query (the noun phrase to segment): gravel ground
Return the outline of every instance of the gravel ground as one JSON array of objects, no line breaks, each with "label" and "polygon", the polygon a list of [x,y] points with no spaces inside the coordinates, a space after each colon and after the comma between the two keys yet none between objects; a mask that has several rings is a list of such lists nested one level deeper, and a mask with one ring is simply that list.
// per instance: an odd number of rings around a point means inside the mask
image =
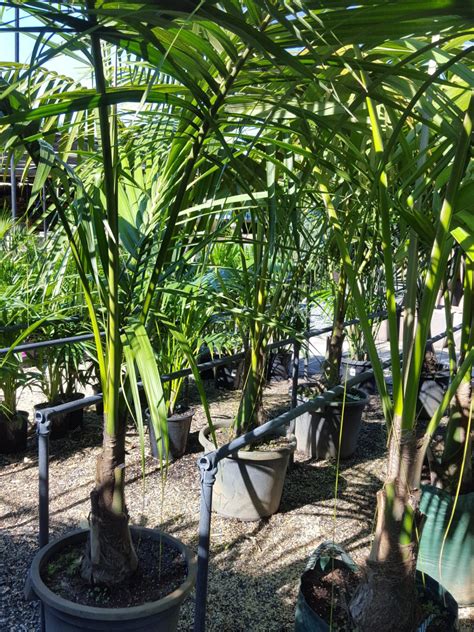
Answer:
[{"label": "gravel ground", "polygon": [[[384,430],[376,398],[372,398],[365,415],[357,455],[341,464],[338,480],[337,502],[333,502],[337,475],[333,462],[310,462],[297,453],[294,465],[288,473],[280,512],[269,519],[251,523],[243,523],[213,515],[212,525],[208,609],[208,632],[281,632],[293,630],[295,604],[300,577],[309,555],[322,541],[333,538],[346,547],[356,561],[362,562],[367,553],[373,527],[374,499],[384,474]],[[35,436],[29,439],[29,449],[20,459],[0,456],[0,630],[7,632],[37,631],[38,627],[38,608],[35,602],[26,602],[23,596],[24,579],[37,545],[37,461]],[[138,435],[132,427],[127,434],[127,498],[132,523],[161,528],[196,550],[199,513],[199,479],[196,460],[201,450],[197,437],[199,429],[206,424],[201,409],[197,406],[187,453],[183,458],[170,465],[165,485],[155,462],[147,456],[147,477],[143,482],[138,451]],[[51,443],[50,517],[52,535],[59,534],[86,523],[89,506],[88,496],[93,484],[94,462],[99,450],[101,434],[99,418],[91,411],[86,414],[83,432]],[[232,418],[238,402],[238,394],[209,388],[209,397],[214,421]],[[288,406],[288,383],[273,383],[265,392],[265,404],[269,417]],[[192,631],[194,601],[192,597],[184,604],[179,631]],[[460,614],[463,621],[461,630],[473,630],[472,611],[463,610]],[[37,395],[26,395],[21,407],[30,409]]]}]

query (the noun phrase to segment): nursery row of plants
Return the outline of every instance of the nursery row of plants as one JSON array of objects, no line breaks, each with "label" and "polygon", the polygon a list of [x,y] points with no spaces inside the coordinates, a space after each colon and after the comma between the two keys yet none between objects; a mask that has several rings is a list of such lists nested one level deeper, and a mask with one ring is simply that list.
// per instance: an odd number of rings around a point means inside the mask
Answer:
[{"label": "nursery row of plants", "polygon": [[[422,586],[416,570],[419,540],[429,505],[436,507],[428,531],[441,530],[442,558],[457,527],[456,510],[472,502],[472,365],[474,358],[474,175],[472,158],[474,9],[455,1],[289,2],[216,1],[42,2],[32,0],[17,5],[36,26],[29,31],[35,42],[30,63],[0,62],[0,128],[5,164],[25,162],[24,181],[31,180],[26,213],[14,223],[6,206],[0,226],[0,347],[5,349],[0,361],[0,451],[15,451],[27,419],[16,407],[20,391],[36,383],[52,405],[70,400],[87,382],[103,393],[103,443],[91,496],[90,529],[75,537],[73,546],[86,547],[76,571],[85,583],[115,588],[133,580],[137,569],[136,538],[156,538],[130,526],[125,493],[126,475],[125,432],[131,417],[137,425],[143,449],[146,425],[151,424],[157,458],[168,459],[171,419],[183,417],[187,397],[184,377],[165,381],[164,376],[189,366],[208,421],[202,440],[207,452],[266,423],[261,399],[269,373],[270,343],[292,337],[303,342],[311,313],[325,314],[332,324],[320,377],[300,389],[300,402],[315,402],[295,424],[296,439],[312,458],[345,458],[356,446],[342,447],[346,411],[366,400],[362,392],[339,389],[344,339],[349,340],[351,356],[371,367],[387,432],[387,473],[378,496],[373,544],[363,577],[351,594],[343,626],[368,632],[421,630],[419,601],[444,589]],[[161,600],[145,604],[123,603],[129,614],[54,597],[45,584],[49,561],[59,559],[67,538],[41,549],[32,566],[33,589],[45,606],[46,630],[87,629],[94,617],[118,631],[135,616],[137,629],[176,629],[183,590],[171,581],[174,608],[167,612]],[[233,379],[241,392],[239,409],[229,429],[220,427],[211,418],[199,362],[242,350],[244,358]],[[434,309],[443,304],[450,365],[440,366],[429,340]],[[192,556],[170,538],[165,558],[190,591],[194,574]],[[257,462],[257,453],[283,454],[283,478],[296,440],[288,433],[269,437],[247,453]],[[379,321],[370,315],[379,310],[386,312],[391,374],[388,382],[376,343]],[[240,478],[252,499],[240,452],[219,467],[217,487],[227,471],[233,485]],[[333,416],[328,450],[315,446],[310,435],[333,415],[334,393],[340,393],[342,411]],[[17,344],[89,334],[91,340],[18,352]],[[82,81],[47,69],[58,55],[65,69],[79,62],[90,69]],[[437,387],[434,403],[420,407],[420,390],[427,378]],[[472,540],[472,526],[463,519],[456,552]],[[216,509],[233,517],[247,518],[230,512],[220,487]],[[462,321],[459,337],[454,335],[453,306],[458,306]],[[420,492],[426,462],[430,470],[431,491]],[[443,446],[432,442],[437,430],[444,429]],[[250,520],[277,511],[279,498],[268,512],[251,514]],[[454,596],[463,604],[472,603],[468,592]],[[8,8],[3,10],[3,30],[9,30]],[[343,322],[356,317],[359,323],[346,329]]]}]

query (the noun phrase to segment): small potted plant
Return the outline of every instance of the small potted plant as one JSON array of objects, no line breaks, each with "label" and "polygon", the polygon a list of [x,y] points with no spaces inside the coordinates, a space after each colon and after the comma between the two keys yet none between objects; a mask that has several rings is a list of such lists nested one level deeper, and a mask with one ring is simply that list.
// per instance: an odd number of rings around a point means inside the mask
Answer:
[{"label": "small potted plant", "polygon": [[[169,282],[160,297],[160,302],[153,319],[154,331],[151,341],[154,348],[157,365],[162,376],[170,376],[187,368],[191,368],[206,414],[209,415],[206,398],[196,360],[202,345],[204,337],[203,331],[208,324],[213,308],[203,301],[200,294],[206,284],[199,283],[199,274],[196,274],[197,284],[186,283],[186,275],[182,282]],[[166,458],[173,461],[185,453],[194,411],[189,405],[188,377],[184,375],[162,380],[163,395],[167,411],[167,434],[163,434],[162,429],[154,424],[149,410],[145,411],[150,435],[151,451],[154,458]]]},{"label": "small potted plant", "polygon": [[[38,372],[36,380],[41,391],[46,398],[46,402],[35,405],[35,411],[84,398],[84,393],[78,392],[77,388],[86,384],[86,379],[83,366],[84,356],[84,350],[81,342],[67,345],[48,347],[38,350],[32,360],[37,368]],[[52,417],[51,438],[55,439],[64,437],[71,431],[81,426],[83,422],[83,409],[67,413],[57,414]],[[63,327],[54,327],[55,337],[64,337]],[[68,334],[72,333],[68,327]]]},{"label": "small potted plant", "polygon": [[0,402],[0,453],[14,453],[26,450],[28,423],[28,413],[17,409],[18,393],[19,389],[26,387],[32,382],[32,374],[24,368],[18,354],[9,354],[8,358],[0,358],[0,388],[2,395]]},{"label": "small potted plant", "polygon": [[[245,234],[245,248],[241,249],[240,270],[235,270],[231,289],[226,286],[224,275],[219,276],[221,291],[228,296],[237,284],[242,305],[235,309],[231,301],[224,305],[235,314],[239,326],[245,333],[246,353],[242,392],[237,413],[232,424],[215,423],[215,438],[210,428],[203,429],[200,434],[200,441],[206,451],[215,450],[217,445],[229,442],[233,438],[250,431],[265,421],[262,401],[267,372],[267,349],[270,338],[283,324],[283,314],[313,254],[310,244],[302,255],[298,252],[291,227],[296,214],[293,199],[279,198],[279,206],[273,198],[281,187],[274,164],[267,163],[265,180],[268,187],[268,203],[251,207],[246,216],[242,214],[236,222],[234,240],[239,241],[241,234]],[[295,440],[293,435],[274,435],[220,462],[214,489],[213,509],[224,516],[249,521],[272,515],[279,508],[288,463],[295,448]],[[274,226],[278,226],[278,238],[272,240]],[[258,175],[261,171],[256,164],[255,171]]]},{"label": "small potted plant", "polygon": [[[348,458],[355,452],[362,422],[363,411],[368,401],[366,393],[360,389],[354,388],[322,406],[298,416],[295,420],[295,434],[297,442],[297,449],[311,458],[322,459],[338,457]],[[298,403],[304,403],[339,384],[341,377],[340,371],[345,333],[343,325],[347,310],[347,280],[343,269],[334,277],[335,295],[332,331],[327,341],[326,353],[319,379],[302,384],[298,388]]]},{"label": "small potted plant", "polygon": [[[26,336],[37,327],[36,315],[37,308],[28,304],[25,296],[33,258],[34,239],[19,227],[14,225],[10,217],[0,213],[0,348],[9,349],[24,341]],[[32,383],[33,375],[20,354],[9,351],[0,357],[0,453],[14,453],[26,449],[28,423],[28,413],[17,409],[19,391]]]}]

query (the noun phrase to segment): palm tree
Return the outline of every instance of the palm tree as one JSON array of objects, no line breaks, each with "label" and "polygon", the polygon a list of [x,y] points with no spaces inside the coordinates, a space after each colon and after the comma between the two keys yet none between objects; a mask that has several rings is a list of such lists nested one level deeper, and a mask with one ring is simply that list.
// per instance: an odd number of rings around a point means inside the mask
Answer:
[{"label": "palm tree", "polygon": [[[124,406],[120,391],[124,358],[127,364],[126,388],[137,403],[136,368],[142,379],[154,424],[165,430],[166,404],[148,333],[162,280],[180,265],[178,251],[189,260],[211,240],[209,228],[215,222],[206,208],[218,194],[221,174],[242,184],[251,169],[240,147],[230,148],[229,139],[239,136],[252,119],[241,106],[249,101],[237,83],[240,73],[254,58],[255,37],[271,42],[264,34],[271,16],[260,9],[246,19],[211,8],[199,12],[205,23],[190,21],[188,14],[166,6],[161,12],[151,2],[122,8],[78,2],[73,11],[67,2],[52,9],[34,1],[21,6],[49,27],[75,29],[77,36],[64,35],[65,48],[90,60],[94,75],[95,88],[53,89],[40,93],[40,106],[32,107],[29,98],[21,93],[22,82],[31,80],[36,65],[45,62],[57,52],[56,43],[5,85],[1,96],[2,128],[37,162],[36,192],[45,186],[69,242],[81,282],[94,336],[104,399],[104,444],[97,466],[96,485],[91,494],[90,541],[82,573],[95,582],[115,584],[134,572],[137,563],[128,528],[128,514],[124,497],[125,429]],[[74,121],[76,137],[83,139],[82,159],[76,170],[67,165],[41,130],[60,123],[71,113],[84,114]],[[139,81],[129,85],[130,73],[107,73],[102,41],[143,61],[150,71],[133,78]],[[154,155],[150,188],[144,188],[139,175],[149,142],[160,146]],[[141,113],[132,117],[120,103],[141,102]],[[137,207],[126,202],[130,184],[136,188]],[[224,46],[226,63],[213,50],[220,40]],[[283,57],[296,64],[284,49],[277,47]],[[129,148],[139,142],[142,153]],[[184,11],[194,6],[183,2]],[[102,328],[106,333],[104,345],[101,338]]]},{"label": "palm tree", "polygon": [[[388,430],[388,470],[384,485],[377,496],[377,521],[371,553],[367,563],[367,577],[353,597],[350,608],[353,621],[360,629],[413,630],[415,611],[415,575],[417,536],[421,527],[419,508],[421,468],[427,445],[449,400],[472,365],[474,353],[464,353],[464,360],[443,401],[421,438],[417,434],[416,401],[431,317],[453,242],[452,228],[456,220],[456,196],[465,176],[466,157],[470,141],[474,105],[467,86],[461,91],[462,97],[449,108],[440,107],[437,111],[440,121],[446,128],[445,135],[434,125],[438,135],[431,138],[434,160],[427,160],[428,146],[417,147],[418,139],[406,121],[416,125],[417,118],[426,126],[424,114],[416,110],[420,96],[432,88],[433,101],[444,105],[443,89],[427,76],[413,92],[416,96],[404,106],[398,93],[396,104],[387,89],[371,90],[372,76],[377,77],[375,65],[370,71],[363,66],[369,55],[355,49],[350,63],[353,75],[363,88],[369,121],[367,132],[373,143],[365,173],[371,173],[373,193],[379,219],[377,242],[381,250],[387,291],[393,382],[393,400],[388,394],[367,316],[364,298],[364,281],[358,275],[342,225],[338,199],[338,182],[327,165],[316,168],[319,188],[335,235],[362,327],[382,398]],[[401,236],[407,245],[405,257],[405,321],[407,329],[401,361],[399,355],[396,321],[394,244]],[[396,170],[396,142],[403,133],[404,161],[410,155],[411,163]],[[425,269],[421,267],[419,239],[423,239],[428,254]],[[463,69],[454,67],[456,55],[453,51],[450,80]],[[401,219],[408,223],[408,233],[400,235]],[[413,198],[408,198],[407,190],[412,191],[413,181],[418,185]],[[417,310],[417,293],[420,280],[422,285],[420,305]],[[432,224],[429,231],[423,233],[420,227],[425,226],[427,217]],[[443,170],[444,177],[438,185],[435,175]],[[431,198],[433,211],[422,204]],[[399,610],[401,601],[405,604],[402,617]],[[462,48],[457,59],[465,54]],[[397,108],[402,116],[394,115]]]}]

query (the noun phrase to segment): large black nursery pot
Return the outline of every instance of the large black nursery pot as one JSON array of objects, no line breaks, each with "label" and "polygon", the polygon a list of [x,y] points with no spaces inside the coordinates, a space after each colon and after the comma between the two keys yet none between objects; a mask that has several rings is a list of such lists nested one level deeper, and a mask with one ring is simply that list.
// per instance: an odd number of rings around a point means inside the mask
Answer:
[{"label": "large black nursery pot", "polygon": [[[83,408],[67,413],[54,414],[51,419],[50,439],[54,440],[57,439],[64,438],[70,431],[82,426],[83,422]],[[79,400],[84,398],[84,393],[74,393],[66,397],[61,397],[51,402],[47,402],[35,405],[34,408],[35,412],[44,409]]]},{"label": "large black nursery pot", "polygon": [[[302,580],[297,599],[295,618],[295,632],[330,632],[329,620],[322,619],[311,607],[305,597],[301,586],[305,580],[305,575],[316,570],[322,575],[332,567],[331,560],[335,559],[341,565],[353,571],[357,571],[357,566],[347,553],[338,545],[332,542],[324,542],[313,552],[308,561]],[[453,596],[432,578],[417,571],[416,581],[419,601],[427,604],[427,613],[431,610],[445,613],[446,619],[444,632],[453,632],[457,629],[458,605]],[[425,618],[418,626],[414,632],[425,632],[434,616],[433,614],[427,614]]]},{"label": "large black nursery pot", "polygon": [[[99,416],[103,416],[104,412],[104,407],[103,400],[95,404],[95,410],[97,415]],[[95,395],[102,394],[102,388],[101,384],[97,383],[92,385],[93,394]]]},{"label": "large black nursery pot", "polygon": [[449,369],[440,364],[437,371],[433,373],[425,373],[421,375],[418,396],[417,415],[422,420],[429,420],[433,415],[441,403],[449,385],[450,377]]},{"label": "large black nursery pot", "polygon": [[[167,421],[168,431],[169,452],[168,456],[169,460],[174,460],[179,458],[185,454],[192,420],[194,413],[193,409],[189,408],[182,412],[174,414],[168,417]],[[157,460],[160,456],[155,433],[153,425],[151,421],[149,410],[145,413],[149,428],[151,453]],[[163,439],[161,437],[162,453],[165,454],[165,447]]]},{"label": "large black nursery pot", "polygon": [[[372,369],[372,363],[368,360],[359,360],[351,359],[347,357],[343,357],[341,360],[340,374],[344,382],[360,374]],[[377,392],[375,377],[373,376],[358,386],[359,389],[369,394],[373,394]]]},{"label": "large black nursery pot", "polygon": [[[283,446],[272,449],[241,450],[234,456],[223,459],[219,464],[213,492],[213,509],[221,515],[246,521],[255,521],[272,515],[277,512],[280,505],[286,473],[290,457],[296,446],[295,438],[290,438],[288,444]],[[200,431],[199,440],[206,453],[216,449],[209,437],[210,429],[206,428]],[[214,428],[229,428],[225,423],[215,423]]]},{"label": "large black nursery pot", "polygon": [[33,560],[30,572],[30,587],[35,597],[42,602],[44,608],[45,624],[45,632],[79,632],[83,631],[120,632],[124,631],[145,632],[174,632],[177,628],[180,609],[182,603],[194,586],[197,568],[197,563],[194,555],[186,546],[176,539],[159,531],[140,527],[131,527],[132,534],[138,537],[164,542],[180,552],[187,564],[187,575],[183,583],[174,591],[162,599],[137,606],[119,608],[91,607],[69,601],[51,591],[43,581],[42,574],[47,567],[50,559],[60,551],[74,544],[85,544],[88,536],[88,529],[79,530],[60,537],[38,551]]},{"label": "large black nursery pot", "polygon": [[0,453],[7,454],[20,452],[25,450],[27,446],[28,413],[24,411],[17,411],[14,415],[10,415],[0,410]]},{"label": "large black nursery pot", "polygon": [[[344,406],[344,417],[343,413],[343,403],[338,401],[329,402],[323,407],[318,407],[299,416],[295,419],[295,433],[297,444],[297,450],[302,452],[310,458],[321,459],[333,458],[337,456],[340,438],[340,458],[348,458],[353,455],[356,450],[361,427],[363,411],[368,401],[367,394],[359,389],[351,389],[351,393],[358,399],[351,400],[346,399]],[[297,402],[299,405],[307,402],[312,399],[302,394],[298,394]],[[342,435],[340,430],[342,420]],[[306,386],[301,384],[302,389]]]}]

